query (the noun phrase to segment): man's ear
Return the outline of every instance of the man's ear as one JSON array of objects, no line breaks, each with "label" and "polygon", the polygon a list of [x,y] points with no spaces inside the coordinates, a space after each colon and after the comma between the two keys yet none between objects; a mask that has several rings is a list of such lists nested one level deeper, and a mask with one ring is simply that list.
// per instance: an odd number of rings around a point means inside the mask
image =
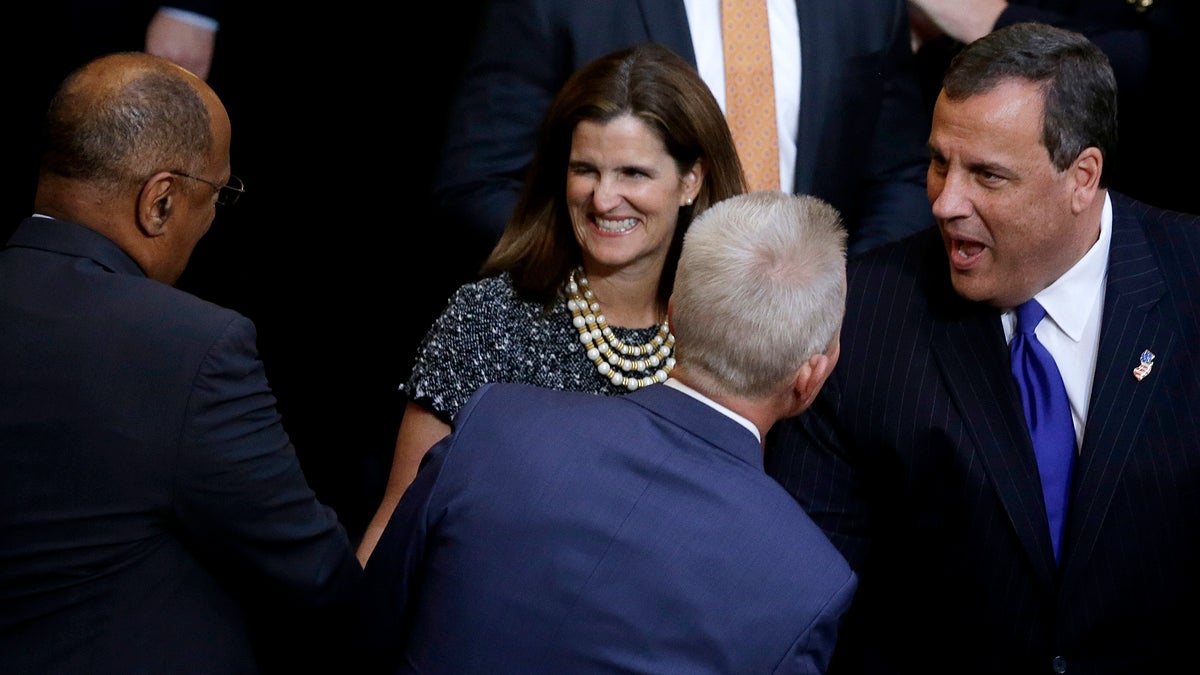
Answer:
[{"label": "man's ear", "polygon": [[794,393],[801,406],[800,411],[806,410],[814,401],[836,364],[840,355],[840,334],[834,340],[825,352],[812,355],[801,367],[794,381]]},{"label": "man's ear", "polygon": [[179,197],[179,185],[176,177],[168,172],[159,172],[146,181],[138,195],[137,218],[139,228],[147,237],[157,237],[165,233],[167,223],[173,210],[174,203]]},{"label": "man's ear", "polygon": [[815,399],[831,369],[828,357],[824,354],[814,354],[802,366],[795,380],[795,393],[801,402],[803,409],[807,409]]},{"label": "man's ear", "polygon": [[1083,150],[1073,163],[1069,170],[1073,172],[1070,187],[1072,191],[1072,210],[1078,214],[1087,209],[1095,198],[1099,190],[1099,184],[1103,167],[1103,157],[1098,148],[1091,146]]}]

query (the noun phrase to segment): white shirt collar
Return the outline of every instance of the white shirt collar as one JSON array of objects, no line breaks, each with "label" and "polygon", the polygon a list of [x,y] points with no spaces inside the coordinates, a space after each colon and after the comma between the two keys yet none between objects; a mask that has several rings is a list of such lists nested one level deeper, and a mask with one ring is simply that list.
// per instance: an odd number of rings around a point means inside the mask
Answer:
[{"label": "white shirt collar", "polygon": [[[1112,210],[1111,201],[1106,191],[1101,217],[1099,238],[1081,259],[1048,287],[1034,296],[1046,311],[1048,317],[1074,342],[1080,342],[1092,312],[1102,304],[1094,301],[1104,290],[1112,231]],[[1015,308],[1001,315],[1006,339],[1011,339],[1015,320]]]},{"label": "white shirt collar", "polygon": [[725,415],[746,428],[753,433],[758,442],[762,441],[758,428],[746,418],[714,401],[694,389],[674,378],[668,378],[663,384],[670,386],[688,395]]},{"label": "white shirt collar", "polygon": [[1106,191],[1100,224],[1099,238],[1082,258],[1056,281],[1035,296],[1050,317],[1066,335],[1077,343],[1082,339],[1084,328],[1094,308],[1100,306],[1093,301],[1097,295],[1103,292],[1112,233],[1112,210],[1111,201]]}]

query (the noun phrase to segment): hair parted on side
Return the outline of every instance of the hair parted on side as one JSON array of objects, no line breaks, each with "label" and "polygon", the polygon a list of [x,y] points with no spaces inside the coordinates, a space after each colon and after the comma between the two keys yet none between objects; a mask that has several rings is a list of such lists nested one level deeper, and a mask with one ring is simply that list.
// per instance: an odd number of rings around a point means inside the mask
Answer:
[{"label": "hair parted on side", "polygon": [[1018,79],[1039,84],[1044,97],[1042,142],[1048,151],[1053,165],[1060,171],[1065,170],[1088,147],[1098,147],[1106,162],[1099,185],[1107,186],[1104,176],[1116,158],[1117,136],[1117,83],[1110,63],[1103,51],[1082,34],[1042,23],[1026,22],[1008,25],[970,43],[953,58],[944,76],[943,85],[945,95],[954,101],[990,91],[1005,81]]},{"label": "hair parted on side", "polygon": [[566,205],[566,173],[574,130],[581,121],[604,123],[625,115],[634,115],[658,135],[679,169],[686,172],[699,158],[706,162],[707,174],[693,205],[681,207],[675,237],[663,271],[658,295],[664,304],[671,293],[679,247],[693,217],[714,203],[745,190],[744,174],[724,115],[706,83],[692,65],[663,45],[646,43],[603,56],[577,70],[560,89],[540,128],[535,155],[513,213],[499,241],[480,271],[481,275],[510,272],[517,292],[546,304],[554,301],[569,271],[581,263],[582,253],[574,235]]}]

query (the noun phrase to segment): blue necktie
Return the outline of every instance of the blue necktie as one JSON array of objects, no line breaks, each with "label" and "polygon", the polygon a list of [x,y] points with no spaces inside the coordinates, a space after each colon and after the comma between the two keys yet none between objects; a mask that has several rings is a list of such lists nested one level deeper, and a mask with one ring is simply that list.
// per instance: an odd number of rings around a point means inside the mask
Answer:
[{"label": "blue necktie", "polygon": [[1070,407],[1063,381],[1053,358],[1033,332],[1046,313],[1039,303],[1031,299],[1016,308],[1016,331],[1010,344],[1012,373],[1019,387],[1025,415],[1032,439],[1040,475],[1055,559],[1059,560],[1061,535],[1065,521],[1067,495],[1076,448],[1075,436]]}]

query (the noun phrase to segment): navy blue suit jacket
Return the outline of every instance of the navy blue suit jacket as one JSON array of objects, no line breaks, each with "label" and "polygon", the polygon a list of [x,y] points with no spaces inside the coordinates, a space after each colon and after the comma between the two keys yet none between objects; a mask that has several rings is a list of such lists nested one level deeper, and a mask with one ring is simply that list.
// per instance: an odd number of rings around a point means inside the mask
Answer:
[{"label": "navy blue suit jacket", "polygon": [[256,350],[254,325],[244,317],[146,277],[137,264],[111,241],[84,226],[33,217],[22,222],[0,255],[0,669],[5,674],[89,673],[253,673],[257,670],[245,614],[247,600],[294,608],[329,606],[349,598],[362,572],[335,513],[320,504],[309,487],[283,427]]},{"label": "navy blue suit jacket", "polygon": [[[1060,567],[1053,560],[1036,463],[1015,383],[998,309],[962,300],[951,288],[946,256],[936,229],[850,262],[850,288],[840,362],[811,410],[774,428],[768,445],[767,470],[795,495],[859,571],[861,584],[834,663],[853,673],[1050,673],[1055,656],[1064,659],[1069,673],[1164,673],[1192,659],[1200,625],[1200,412],[1200,218],[1158,210],[1111,192],[1114,218],[1097,363],[1079,461],[1075,468]],[[1140,381],[1132,374],[1144,349],[1156,355],[1151,373]]]},{"label": "navy blue suit jacket", "polygon": [[492,384],[483,386],[456,415],[453,434],[432,448],[369,560],[363,587],[372,639],[393,651],[389,665],[400,663],[399,672],[466,673],[823,673],[833,647],[838,621],[850,601],[857,582],[845,561],[792,498],[763,471],[761,445],[749,430],[701,402],[667,385],[656,385],[619,397],[547,390],[521,384]]},{"label": "navy blue suit jacket", "polygon": [[[794,192],[818,195],[839,209],[850,228],[852,252],[932,225],[925,189],[928,125],[910,46],[907,6],[903,0],[797,0],[801,50],[800,114]],[[440,166],[434,181],[434,197],[455,226],[483,242],[488,251],[499,237],[515,205],[526,167],[532,160],[538,128],[555,95],[572,71],[612,51],[649,41],[661,43],[695,64],[696,60],[683,0],[494,0],[487,3],[477,46],[469,59],[458,96],[452,104]]]}]

